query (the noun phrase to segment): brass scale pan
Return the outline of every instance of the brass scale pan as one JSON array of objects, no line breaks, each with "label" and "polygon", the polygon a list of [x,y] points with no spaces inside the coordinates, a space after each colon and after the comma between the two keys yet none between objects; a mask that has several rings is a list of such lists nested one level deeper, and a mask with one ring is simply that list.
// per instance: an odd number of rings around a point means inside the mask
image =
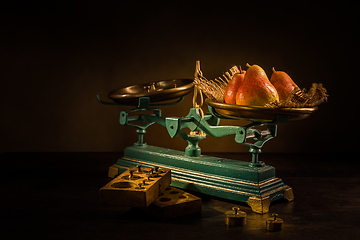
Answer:
[{"label": "brass scale pan", "polygon": [[[134,85],[119,89],[109,92],[108,97],[116,103],[122,105],[137,105],[139,97],[149,97],[152,104],[155,103],[180,98],[189,93],[190,93],[193,88],[194,84],[192,79],[173,79],[158,81],[142,84]],[[301,120],[309,116],[313,112],[317,110],[317,107],[307,108],[269,108],[254,106],[248,106],[220,103],[207,99],[206,103],[213,108],[217,117],[221,118],[243,120],[257,121],[270,122],[275,120],[277,115],[288,115],[288,121],[292,121]]]}]

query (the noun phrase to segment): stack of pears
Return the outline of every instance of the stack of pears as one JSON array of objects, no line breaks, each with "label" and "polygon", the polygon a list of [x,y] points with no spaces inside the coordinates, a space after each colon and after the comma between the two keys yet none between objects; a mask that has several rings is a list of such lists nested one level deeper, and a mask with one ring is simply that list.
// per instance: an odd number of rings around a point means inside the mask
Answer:
[{"label": "stack of pears", "polygon": [[270,81],[268,78],[264,70],[260,66],[247,64],[247,71],[243,71],[240,66],[239,72],[234,75],[226,88],[224,97],[225,103],[252,106],[264,106],[269,103],[273,102],[286,100],[290,95],[294,89],[298,87],[290,77],[289,75],[282,71],[277,71],[273,68],[273,72]]}]

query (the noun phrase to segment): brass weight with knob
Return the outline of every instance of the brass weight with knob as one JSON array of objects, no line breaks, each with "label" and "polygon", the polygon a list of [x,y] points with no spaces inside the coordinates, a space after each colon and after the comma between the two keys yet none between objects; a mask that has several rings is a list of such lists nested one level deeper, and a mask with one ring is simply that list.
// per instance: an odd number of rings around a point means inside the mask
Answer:
[{"label": "brass weight with knob", "polygon": [[241,226],[246,225],[246,220],[247,214],[244,212],[242,210],[241,212],[239,207],[234,207],[233,206],[232,211],[229,211],[225,212],[225,221],[226,225],[231,226]]},{"label": "brass weight with knob", "polygon": [[272,232],[277,231],[281,231],[283,228],[283,220],[280,218],[278,218],[278,214],[272,214],[273,217],[266,220],[266,228],[267,230]]}]

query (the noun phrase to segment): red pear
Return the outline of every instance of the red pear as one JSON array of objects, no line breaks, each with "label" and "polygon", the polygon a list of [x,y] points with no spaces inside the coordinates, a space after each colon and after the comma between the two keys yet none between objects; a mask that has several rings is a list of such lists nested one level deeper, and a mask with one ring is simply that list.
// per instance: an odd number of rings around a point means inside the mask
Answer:
[{"label": "red pear", "polygon": [[240,66],[239,68],[240,72],[235,74],[234,75],[231,80],[226,87],[224,97],[225,103],[232,104],[236,104],[236,94],[245,76],[246,71],[242,70]]},{"label": "red pear", "polygon": [[274,67],[272,68],[273,72],[270,81],[276,89],[279,95],[279,100],[282,101],[287,99],[287,98],[295,88],[299,88],[298,87],[291,78],[288,74],[282,71],[276,71]]},{"label": "red pear", "polygon": [[248,68],[245,75],[244,79],[236,95],[236,104],[240,105],[257,106],[263,106],[271,102],[279,100],[278,94],[274,86],[270,82],[264,70],[260,66],[256,65],[251,65],[247,64]]}]

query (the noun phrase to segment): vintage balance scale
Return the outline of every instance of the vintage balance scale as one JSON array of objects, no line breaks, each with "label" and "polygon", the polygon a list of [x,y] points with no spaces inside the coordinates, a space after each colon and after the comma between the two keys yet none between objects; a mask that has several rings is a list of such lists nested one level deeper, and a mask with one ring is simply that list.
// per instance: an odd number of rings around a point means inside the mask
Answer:
[{"label": "vintage balance scale", "polygon": [[[115,177],[127,169],[138,166],[167,168],[171,169],[171,185],[179,188],[246,203],[250,206],[253,212],[262,214],[269,211],[269,207],[272,202],[282,198],[292,201],[294,197],[292,189],[275,175],[275,168],[258,160],[258,156],[264,143],[275,137],[277,133],[277,125],[285,124],[286,122],[304,119],[318,108],[283,108],[279,109],[234,105],[205,100],[209,111],[206,115],[196,103],[196,86],[194,91],[193,106],[186,117],[162,117],[160,109],[155,107],[170,105],[175,105],[181,102],[186,94],[190,93],[194,88],[193,79],[174,79],[130,86],[110,92],[108,96],[114,102],[104,102],[97,96],[98,101],[103,104],[112,105],[121,105],[134,106],[134,109],[120,112],[120,124],[135,127],[139,139],[135,144],[124,149],[124,156],[109,168],[109,177]],[[250,147],[249,151],[252,155],[251,161],[242,161],[202,155],[198,143],[207,136],[220,137],[231,135],[235,135],[235,142]],[[181,151],[148,145],[143,141],[143,137],[146,132],[146,128],[155,123],[160,124],[166,128],[171,138],[180,137],[189,142],[185,151]],[[220,119],[224,119],[243,120],[251,121],[252,123],[245,126],[220,126]],[[266,126],[266,130],[257,130],[258,126]],[[188,134],[182,129],[188,128],[192,131]],[[134,113],[138,115],[130,115]]]}]

